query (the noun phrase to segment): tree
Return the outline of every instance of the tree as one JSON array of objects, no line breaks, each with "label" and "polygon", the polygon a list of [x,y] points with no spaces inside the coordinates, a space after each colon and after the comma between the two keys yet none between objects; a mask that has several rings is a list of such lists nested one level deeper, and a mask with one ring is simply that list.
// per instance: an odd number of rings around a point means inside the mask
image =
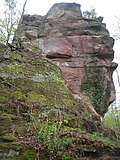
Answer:
[{"label": "tree", "polygon": [[85,10],[87,11],[83,11],[83,18],[91,19],[95,19],[99,22],[102,23],[103,19],[103,17],[101,16],[97,16],[97,14],[96,9],[92,7],[90,10],[90,11]]},{"label": "tree", "polygon": [[17,1],[15,0],[5,0],[4,3],[5,10],[3,16],[3,17],[0,22],[1,40],[0,38],[0,41],[3,43],[8,44],[12,38],[14,34],[16,27],[17,23],[18,25],[18,21],[20,14],[20,13],[17,9]]},{"label": "tree", "polygon": [[120,132],[120,117],[119,119],[120,115],[120,110],[118,106],[116,101],[112,103],[110,107],[108,112],[106,114],[104,118],[104,124],[113,129],[119,132]]},{"label": "tree", "polygon": [[97,18],[97,14],[96,9],[92,7],[89,12],[88,10],[87,12],[87,10],[83,12],[83,17],[86,18],[93,18],[93,19]]},{"label": "tree", "polygon": [[15,0],[4,0],[5,11],[4,12],[3,16],[0,20],[0,42],[6,44],[7,46],[10,42],[11,43],[12,40],[14,36],[16,28],[17,28],[18,23],[20,23],[20,19],[22,18],[25,11],[25,7],[27,2],[27,0],[25,0],[25,3],[24,3],[22,12],[19,10],[17,4],[19,3]]}]

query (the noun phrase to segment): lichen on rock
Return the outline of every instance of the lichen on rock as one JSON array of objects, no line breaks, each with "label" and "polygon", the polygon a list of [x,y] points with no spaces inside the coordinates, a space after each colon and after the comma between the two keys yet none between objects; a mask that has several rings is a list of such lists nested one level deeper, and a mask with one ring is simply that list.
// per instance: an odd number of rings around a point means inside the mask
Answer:
[{"label": "lichen on rock", "polygon": [[119,150],[116,133],[112,130],[104,126],[101,121],[101,117],[106,113],[111,102],[115,101],[115,90],[112,78],[112,74],[118,64],[112,62],[114,55],[113,47],[114,42],[104,24],[96,19],[86,19],[82,17],[82,15],[79,4],[73,3],[59,3],[54,5],[46,15],[47,16],[31,15],[24,15],[21,23],[18,27],[16,37],[14,37],[13,43],[16,47],[13,51],[9,51],[9,54],[6,54],[6,46],[0,44],[0,116],[1,120],[0,143],[0,156],[10,158],[10,155],[15,155],[10,159],[27,159],[32,160],[39,157],[43,159],[69,159],[73,160],[79,158],[83,159],[86,157],[98,158],[108,156],[110,151],[110,155],[111,157],[118,154]]}]

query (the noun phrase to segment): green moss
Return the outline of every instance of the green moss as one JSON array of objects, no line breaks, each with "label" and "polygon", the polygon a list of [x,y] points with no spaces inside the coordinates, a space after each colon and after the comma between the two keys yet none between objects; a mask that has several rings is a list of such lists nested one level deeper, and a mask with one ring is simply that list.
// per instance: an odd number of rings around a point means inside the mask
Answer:
[{"label": "green moss", "polygon": [[21,151],[19,156],[15,158],[17,159],[15,160],[22,160],[20,159],[27,160],[32,160],[38,157],[37,156],[37,155],[35,150],[31,148],[29,148],[29,149],[24,147]]},{"label": "green moss", "polygon": [[[1,87],[0,94],[0,104],[5,104],[5,102],[7,102],[11,96],[11,92],[12,94],[11,90],[6,87],[2,88],[4,87]],[[3,83],[3,85],[4,85],[4,84]],[[1,86],[1,85],[0,84],[0,86]]]},{"label": "green moss", "polygon": [[18,133],[21,135],[26,133],[27,128],[25,128],[25,124],[23,124],[19,125],[19,127],[17,129]]},{"label": "green moss", "polygon": [[27,61],[27,60],[23,55],[18,53],[18,54],[14,52],[13,53],[12,58],[17,61],[22,63]]},{"label": "green moss", "polygon": [[17,52],[12,52],[10,55],[11,59],[7,60],[3,66],[2,64],[0,70],[2,74],[0,75],[1,77],[1,82],[0,87],[2,88],[0,92],[0,97],[1,95],[0,101],[0,105],[3,106],[13,97],[14,97],[18,100],[26,102],[28,105],[32,105],[37,104],[40,106],[44,105],[49,106],[56,105],[54,104],[69,106],[67,105],[72,105],[74,101],[72,96],[65,82],[62,77],[60,69],[55,65],[46,59],[35,53]]},{"label": "green moss", "polygon": [[14,134],[12,133],[8,133],[6,134],[3,136],[2,137],[3,142],[4,141],[11,142],[15,140]]},{"label": "green moss", "polygon": [[51,158],[49,154],[50,153],[45,152],[47,153],[40,153],[39,156],[39,160],[51,160]]},{"label": "green moss", "polygon": [[[0,156],[1,160],[3,157],[3,160],[9,159],[10,160],[19,160],[23,159],[26,160],[32,160],[38,157],[37,156],[35,149],[32,148],[28,148],[24,146],[18,144],[14,142],[15,143],[1,143],[0,141],[0,153],[1,153],[3,154],[0,154],[4,156]],[[9,156],[10,149],[11,150],[12,150],[17,153],[17,155],[13,155]]]},{"label": "green moss", "polygon": [[16,151],[20,151],[22,148],[23,147],[15,142],[1,142],[0,140],[0,152],[7,152],[11,149],[15,150]]},{"label": "green moss", "polygon": [[67,153],[65,151],[64,153],[60,151],[59,151],[57,155],[58,157],[58,159],[63,160],[74,160],[76,159]]},{"label": "green moss", "polygon": [[113,137],[114,138],[110,137],[106,137],[102,135],[102,134],[98,132],[95,132],[91,134],[88,134],[90,137],[91,138],[95,141],[100,141],[104,143],[105,145],[110,146],[116,146],[117,147],[118,146],[119,147],[120,142],[119,138],[117,141],[117,138]]},{"label": "green moss", "polygon": [[13,97],[14,95],[18,100],[21,99],[25,99],[26,96],[20,91],[16,91],[13,93]]},{"label": "green moss", "polygon": [[4,115],[0,115],[0,139],[2,139],[4,141],[14,141],[14,130],[13,130],[11,118],[6,115],[2,114]]},{"label": "green moss", "polygon": [[16,115],[12,114],[3,113],[3,115],[8,117],[12,120],[16,119],[18,117]]},{"label": "green moss", "polygon": [[33,91],[29,93],[27,97],[27,102],[29,102],[33,103],[37,102],[43,105],[46,103],[46,97],[43,95],[36,93]]}]

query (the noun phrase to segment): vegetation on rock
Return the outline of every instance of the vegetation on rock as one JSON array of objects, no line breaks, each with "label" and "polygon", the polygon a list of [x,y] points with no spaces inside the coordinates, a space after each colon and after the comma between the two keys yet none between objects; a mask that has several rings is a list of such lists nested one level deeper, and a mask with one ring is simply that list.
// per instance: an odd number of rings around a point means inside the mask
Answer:
[{"label": "vegetation on rock", "polygon": [[[46,53],[43,53],[43,50],[22,42],[20,46],[17,40],[17,47],[11,50],[4,45],[0,43],[0,160],[19,160],[23,159],[28,160],[47,160],[65,160],[86,159],[97,158],[101,159],[118,157],[120,156],[119,151],[119,134],[105,125],[98,119],[97,119],[87,107],[83,99],[75,99],[68,83],[64,79],[62,67],[55,65],[54,55],[59,59],[63,59],[59,63],[65,62],[65,66],[69,67],[72,58],[76,59],[70,55],[58,57],[61,55],[56,52],[53,56],[53,60],[47,58]],[[93,59],[92,67],[85,64],[83,67],[85,71],[84,81],[78,89],[80,94],[84,94],[88,96],[96,111],[102,115],[105,111],[106,99],[109,99],[109,91],[103,95],[102,76],[102,72],[98,65],[97,67],[96,57],[92,57]],[[92,36],[88,36],[84,39],[89,41]],[[95,40],[98,45],[99,40],[93,37],[93,42]],[[73,63],[71,69],[77,67]],[[74,4],[69,5],[69,8],[74,7]],[[75,85],[77,80],[71,76],[74,80]],[[83,45],[82,41],[78,42]],[[94,22],[100,25],[97,21]],[[77,63],[78,67],[81,64]],[[66,7],[67,3],[63,5]],[[77,55],[76,51],[72,48]],[[9,52],[5,51],[9,50]]]}]

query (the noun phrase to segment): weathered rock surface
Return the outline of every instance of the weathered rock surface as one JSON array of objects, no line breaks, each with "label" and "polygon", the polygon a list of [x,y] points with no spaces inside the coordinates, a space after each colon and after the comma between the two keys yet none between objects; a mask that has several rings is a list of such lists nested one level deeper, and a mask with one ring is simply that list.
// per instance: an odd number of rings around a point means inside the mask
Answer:
[{"label": "weathered rock surface", "polygon": [[73,3],[61,3],[59,4],[55,4],[44,17],[36,15],[24,15],[22,23],[18,27],[14,41],[11,45],[12,51],[4,45],[0,43],[0,159],[18,160],[19,159],[27,160],[40,159],[44,160],[49,159],[58,160],[67,159],[71,160],[78,159],[92,159],[99,158],[104,160],[104,156],[112,157],[115,156],[119,156],[119,144],[116,132],[104,126],[100,120],[100,116],[105,114],[109,105],[115,98],[115,91],[112,79],[112,74],[117,65],[112,62],[114,54],[113,48],[114,41],[109,35],[108,31],[101,22],[96,19],[84,19],[80,10],[80,5]]},{"label": "weathered rock surface", "polygon": [[88,19],[82,18],[82,16],[79,4],[71,3],[61,3],[53,5],[47,15],[43,17],[35,15],[31,16],[26,14],[23,18],[23,22],[22,26],[18,31],[19,35],[24,42],[40,48],[44,53],[47,58],[51,59],[52,62],[58,66],[59,66],[62,71],[64,78],[68,84],[69,89],[71,90],[75,99],[81,99],[86,102],[86,96],[89,97],[88,101],[92,108],[94,108],[98,114],[103,115],[105,114],[107,110],[109,105],[115,100],[115,90],[112,78],[112,74],[117,65],[112,62],[114,55],[113,47],[114,43],[114,39],[110,37],[109,33],[103,24],[96,19]]}]

